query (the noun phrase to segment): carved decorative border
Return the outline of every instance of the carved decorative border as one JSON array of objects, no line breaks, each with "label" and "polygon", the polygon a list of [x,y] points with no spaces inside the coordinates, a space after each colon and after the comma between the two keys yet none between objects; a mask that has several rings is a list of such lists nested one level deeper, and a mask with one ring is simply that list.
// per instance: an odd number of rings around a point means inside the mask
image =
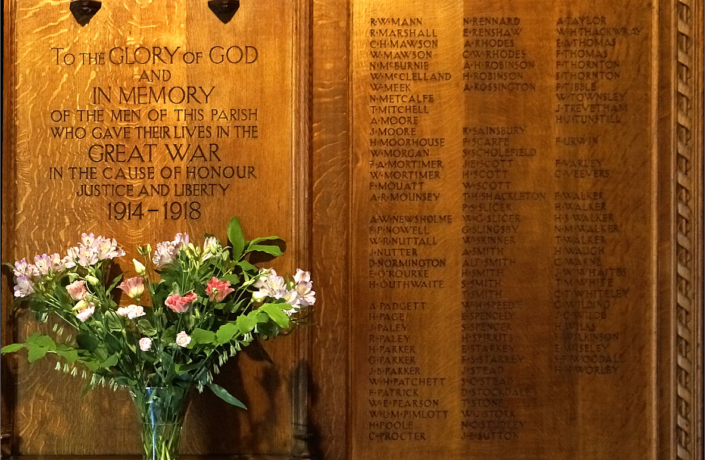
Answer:
[{"label": "carved decorative border", "polygon": [[697,42],[697,25],[702,26],[693,0],[678,0],[676,7],[677,22],[676,39],[677,52],[676,125],[676,176],[675,189],[677,201],[676,226],[676,300],[675,311],[677,332],[675,336],[676,412],[675,428],[676,456],[677,460],[695,460],[702,449],[700,432],[702,420],[699,375],[702,341],[699,336],[701,329],[702,314],[699,296],[701,278],[698,274],[701,247],[699,243],[702,218],[697,201],[701,196],[702,188],[697,181],[702,163],[696,155],[701,126],[698,116],[699,94],[698,89],[702,89],[696,55],[703,44]]}]

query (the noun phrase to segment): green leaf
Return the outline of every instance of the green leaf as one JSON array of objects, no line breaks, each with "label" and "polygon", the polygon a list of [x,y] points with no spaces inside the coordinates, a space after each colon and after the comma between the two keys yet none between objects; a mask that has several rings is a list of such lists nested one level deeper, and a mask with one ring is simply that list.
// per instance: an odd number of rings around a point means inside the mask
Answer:
[{"label": "green leaf", "polygon": [[72,364],[78,360],[79,356],[78,351],[68,346],[64,345],[60,345],[57,349],[56,353],[66,361],[67,363]]},{"label": "green leaf", "polygon": [[236,323],[241,332],[244,334],[251,332],[254,328],[256,326],[257,322],[256,316],[242,315],[237,318]]},{"label": "green leaf", "polygon": [[250,246],[254,245],[258,245],[260,243],[268,241],[283,241],[283,239],[277,236],[268,236],[270,237],[266,237],[256,238],[250,241],[249,244]]},{"label": "green leaf", "polygon": [[115,278],[107,290],[108,294],[109,293],[116,287],[123,277],[123,274],[121,273]]},{"label": "green leaf", "polygon": [[216,335],[214,332],[201,329],[197,327],[191,334],[192,342],[199,344],[211,344],[216,342]]},{"label": "green leaf", "polygon": [[284,255],[282,251],[278,246],[274,245],[250,245],[247,250],[247,252],[260,252],[268,254],[277,257]]},{"label": "green leaf", "polygon": [[157,331],[148,320],[144,319],[140,319],[137,323],[138,328],[142,334],[151,337],[157,334]]},{"label": "green leaf", "polygon": [[43,347],[36,346],[32,346],[29,350],[28,356],[28,360],[31,364],[38,360],[42,358],[46,355],[49,350],[47,348]]},{"label": "green leaf", "polygon": [[175,367],[175,372],[179,375],[181,375],[189,371],[194,370],[200,367],[203,364],[200,362],[193,362],[195,363],[185,364],[176,364]]},{"label": "green leaf", "polygon": [[239,330],[239,326],[235,323],[229,322],[220,327],[216,333],[216,339],[218,344],[225,344],[231,341],[236,334]]},{"label": "green leaf", "polygon": [[34,335],[34,334],[27,339],[27,344],[36,347],[46,348],[52,350],[56,350],[56,345],[54,341],[49,336],[43,335]]},{"label": "green leaf", "polygon": [[116,365],[118,362],[118,356],[117,354],[113,354],[101,363],[100,364],[99,366],[107,369],[111,367]]},{"label": "green leaf", "polygon": [[109,330],[114,331],[122,331],[124,328],[123,321],[119,315],[115,312],[111,311],[106,311],[104,314],[105,324]]},{"label": "green leaf", "polygon": [[230,242],[232,246],[232,250],[233,260],[238,260],[241,256],[243,252],[245,245],[245,240],[239,220],[237,217],[233,217],[230,221],[227,233]]},{"label": "green leaf", "polygon": [[80,348],[92,353],[97,349],[99,344],[95,337],[86,333],[82,333],[76,337],[76,341]]},{"label": "green leaf", "polygon": [[218,385],[211,382],[208,386],[214,394],[222,399],[226,402],[237,407],[247,410],[247,407],[239,400],[233,396],[226,390]]},{"label": "green leaf", "polygon": [[237,284],[239,282],[239,278],[237,275],[233,274],[227,274],[229,275],[225,275],[220,278],[221,281],[228,281],[233,285]]},{"label": "green leaf", "polygon": [[265,311],[269,316],[279,327],[283,328],[287,328],[289,325],[289,318],[282,308],[283,305],[289,307],[291,306],[287,304],[277,304],[269,303],[261,306],[259,309]]},{"label": "green leaf", "polygon": [[9,353],[13,353],[18,351],[25,347],[25,344],[21,343],[14,343],[16,344],[11,344],[1,348],[0,351],[2,354]]}]

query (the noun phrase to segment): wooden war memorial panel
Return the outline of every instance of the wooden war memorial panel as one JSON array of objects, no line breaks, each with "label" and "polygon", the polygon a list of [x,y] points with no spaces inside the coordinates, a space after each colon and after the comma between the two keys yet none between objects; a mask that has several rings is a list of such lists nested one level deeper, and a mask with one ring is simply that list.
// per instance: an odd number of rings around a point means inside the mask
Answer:
[{"label": "wooden war memorial panel", "polygon": [[350,458],[436,458],[549,459],[666,458],[657,438],[663,422],[659,399],[669,345],[659,342],[659,332],[672,326],[660,313],[676,306],[663,295],[664,242],[672,243],[673,231],[664,225],[674,208],[663,182],[672,180],[660,111],[659,90],[665,82],[658,63],[666,40],[659,5],[647,1],[603,2],[461,1],[433,2],[351,1],[351,266],[352,300],[350,338]]},{"label": "wooden war memorial panel", "polygon": [[[306,2],[248,2],[225,24],[209,9],[208,2],[105,2],[88,24],[81,26],[69,10],[70,2],[5,2],[6,13],[11,13],[9,45],[15,59],[5,65],[12,80],[10,106],[5,110],[8,139],[2,160],[13,176],[5,176],[3,194],[4,261],[64,250],[74,244],[84,231],[116,238],[128,252],[127,261],[136,256],[136,245],[173,239],[175,232],[187,232],[198,245],[206,232],[224,238],[229,218],[239,216],[247,235],[277,234],[287,242],[287,254],[273,265],[288,272],[305,265],[304,221],[299,217],[306,177],[302,153],[306,150],[305,83],[302,47],[308,31]],[[26,364],[17,360],[12,371],[14,381],[3,388],[3,400],[13,399],[10,418],[3,415],[3,431],[12,433],[6,440],[15,455],[126,455],[140,451],[136,421],[126,392],[97,391],[81,399],[82,380],[53,371],[53,363]],[[302,398],[292,392],[299,350],[296,337],[286,337],[279,343],[265,344],[277,365],[270,365],[254,352],[220,375],[224,386],[250,400],[247,412],[222,407],[214,419],[212,406],[218,404],[211,394],[198,397],[189,412],[183,451],[194,454],[248,454],[289,455],[295,448],[294,427]],[[24,337],[34,325],[14,317],[15,339]],[[6,344],[13,336],[3,335]]]}]

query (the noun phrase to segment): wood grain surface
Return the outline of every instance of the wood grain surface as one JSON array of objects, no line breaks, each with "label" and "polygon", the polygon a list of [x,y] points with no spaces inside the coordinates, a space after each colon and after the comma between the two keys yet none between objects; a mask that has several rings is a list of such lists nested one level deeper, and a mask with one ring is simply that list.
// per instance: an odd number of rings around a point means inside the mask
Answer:
[{"label": "wood grain surface", "polygon": [[[3,260],[70,245],[84,229],[114,235],[125,245],[164,239],[183,228],[194,235],[222,228],[231,214],[240,214],[250,234],[276,233],[290,241],[288,256],[275,265],[288,271],[303,263],[313,270],[318,301],[309,327],[297,334],[265,345],[277,365],[265,365],[255,353],[245,354],[220,377],[227,388],[246,397],[250,412],[231,411],[210,395],[202,395],[188,413],[184,447],[190,458],[247,459],[309,458],[325,460],[429,459],[558,460],[695,460],[702,458],[703,188],[703,3],[691,0],[564,1],[494,0],[357,0],[245,1],[231,23],[222,25],[202,2],[108,1],[87,27],[81,29],[68,14],[68,2],[5,0],[5,88],[16,96],[4,99],[3,152]],[[130,221],[107,220],[110,197],[80,198],[66,168],[91,163],[86,148],[101,141],[52,139],[49,128],[80,122],[52,123],[52,109],[89,109],[92,87],[170,86],[214,87],[212,107],[258,108],[259,139],[218,139],[223,164],[256,166],[257,180],[235,180],[224,199],[204,198],[202,219],[154,225],[163,215]],[[31,366],[3,357],[2,413],[3,451],[25,459],[103,460],[112,455],[126,457],[139,451],[133,413],[126,395],[98,392],[79,400],[80,381],[55,373],[50,363]],[[77,50],[145,45],[206,51],[217,44],[257,46],[258,62],[250,65],[51,65],[51,47]],[[3,343],[32,329],[25,320],[9,317],[8,272],[3,272]],[[171,72],[171,82],[139,83],[141,69]],[[173,166],[162,145],[177,142],[160,140],[155,166]],[[207,119],[164,124],[185,126],[220,125]],[[64,166],[64,180],[48,180],[49,168]],[[163,204],[162,197],[123,201]],[[405,147],[421,138],[436,145]],[[109,122],[119,128],[145,123]],[[199,108],[196,102],[168,108]]]},{"label": "wood grain surface", "polygon": [[[260,2],[243,4],[228,25],[219,21],[204,2],[158,2],[131,0],[105,3],[88,25],[82,28],[69,13],[69,2],[11,2],[12,26],[8,30],[16,51],[10,69],[17,77],[12,90],[15,116],[4,127],[17,133],[2,161],[11,193],[3,193],[3,257],[8,260],[67,249],[86,231],[115,238],[129,252],[122,267],[129,271],[138,244],[172,239],[176,232],[188,232],[198,245],[206,232],[224,238],[228,220],[237,214],[248,237],[278,235],[288,243],[286,256],[267,264],[289,274],[306,261],[308,221],[300,213],[306,206],[307,173],[308,108],[303,58],[307,58],[308,12],[305,2]],[[269,364],[251,349],[225,368],[217,380],[247,403],[248,412],[227,408],[209,393],[198,397],[189,411],[182,448],[185,453],[291,455],[294,439],[294,413],[300,406],[294,403],[292,375],[301,366],[296,334],[264,345],[276,364]],[[78,397],[84,381],[55,372],[51,360],[30,366],[19,360],[14,377],[16,393],[13,433],[16,455],[52,455],[127,454],[139,451],[136,421],[128,394],[97,391],[83,398]],[[17,322],[20,339],[37,327],[22,316]]]}]

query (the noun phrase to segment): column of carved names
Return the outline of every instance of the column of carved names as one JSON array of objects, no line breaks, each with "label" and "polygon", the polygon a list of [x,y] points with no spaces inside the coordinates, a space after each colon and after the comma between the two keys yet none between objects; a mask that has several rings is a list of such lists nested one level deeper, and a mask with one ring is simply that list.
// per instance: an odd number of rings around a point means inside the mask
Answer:
[{"label": "column of carved names", "polygon": [[610,324],[610,317],[628,302],[631,289],[627,267],[609,262],[610,250],[626,238],[619,217],[610,207],[611,194],[607,190],[614,179],[613,168],[620,165],[612,159],[622,148],[618,142],[604,140],[630,122],[628,82],[622,78],[623,54],[618,51],[644,32],[640,27],[629,27],[604,16],[559,17],[556,26],[556,96],[555,122],[562,133],[556,138],[557,154],[553,171],[557,185],[555,194],[554,231],[555,238],[554,271],[555,290],[554,295],[554,371],[559,374],[610,375],[618,373],[626,359],[620,331]]},{"label": "column of carved names", "polygon": [[[518,439],[525,426],[525,421],[518,416],[516,410],[524,400],[535,395],[530,382],[522,382],[514,375],[527,356],[516,336],[518,328],[517,318],[527,306],[527,299],[508,293],[504,281],[515,279],[523,247],[524,226],[531,223],[530,216],[536,214],[536,203],[546,202],[547,193],[529,188],[521,179],[523,172],[531,169],[540,153],[527,138],[532,128],[525,120],[511,121],[511,116],[504,115],[505,123],[492,125],[476,119],[472,110],[466,114],[466,125],[463,129],[462,212],[462,279],[463,299],[461,313],[462,406],[461,428],[463,441],[506,441]],[[535,63],[522,43],[524,35],[521,17],[463,17],[464,59],[464,89],[467,108],[480,107],[491,103],[486,98],[501,93],[517,93],[529,98],[535,91]]]},{"label": "column of carved names", "polygon": [[439,307],[446,285],[447,257],[439,251],[439,236],[453,221],[453,216],[442,211],[443,194],[440,186],[448,175],[443,158],[446,138],[435,135],[432,119],[439,101],[438,86],[451,80],[451,74],[438,66],[433,58],[441,45],[436,31],[426,18],[414,17],[404,18],[378,17],[370,19],[368,33],[368,59],[370,88],[367,97],[369,116],[369,186],[368,190],[369,220],[368,287],[376,301],[370,303],[367,324],[369,328],[367,357],[368,375],[367,440],[377,443],[428,441],[428,430],[448,417],[447,403],[440,394],[448,383],[446,377],[429,372],[422,364],[428,357],[416,339],[421,332],[419,328]]}]

